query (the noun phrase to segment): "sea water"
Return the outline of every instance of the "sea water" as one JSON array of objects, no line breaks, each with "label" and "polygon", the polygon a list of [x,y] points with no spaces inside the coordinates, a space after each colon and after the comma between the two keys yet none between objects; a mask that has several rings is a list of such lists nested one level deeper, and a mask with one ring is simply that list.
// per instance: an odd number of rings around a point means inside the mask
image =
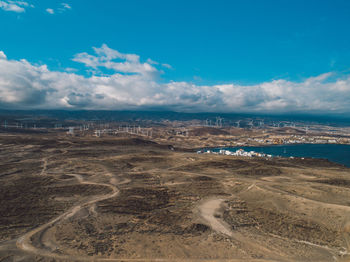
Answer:
[{"label": "sea water", "polygon": [[229,147],[217,148],[212,151],[217,152],[221,149],[228,150],[234,152],[239,149],[242,149],[246,151],[254,151],[260,153],[271,154],[272,156],[291,157],[301,157],[322,158],[327,159],[334,162],[342,164],[350,168],[350,145],[336,144],[290,144],[288,145],[273,145],[269,146],[249,147]]}]

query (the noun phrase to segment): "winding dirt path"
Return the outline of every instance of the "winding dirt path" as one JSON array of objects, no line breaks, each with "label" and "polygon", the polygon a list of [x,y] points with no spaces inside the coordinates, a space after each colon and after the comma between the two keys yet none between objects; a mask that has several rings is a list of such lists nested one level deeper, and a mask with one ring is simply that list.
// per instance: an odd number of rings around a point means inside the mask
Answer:
[{"label": "winding dirt path", "polygon": [[[42,242],[40,243],[44,248],[39,248],[33,245],[31,239],[36,234],[42,234],[51,227],[63,220],[73,216],[83,208],[91,205],[91,208],[97,202],[117,196],[119,192],[116,186],[110,184],[90,182],[91,181],[85,181],[81,175],[77,174],[66,174],[74,177],[82,184],[88,184],[93,185],[106,186],[112,189],[112,193],[105,195],[97,196],[92,199],[81,204],[78,204],[56,218],[41,226],[36,228],[17,239],[16,245],[18,249],[36,255],[56,259],[68,261],[97,261],[101,262],[106,261],[157,261],[177,261],[181,262],[186,261],[217,261],[217,259],[199,259],[153,258],[148,259],[138,258],[113,258],[93,257],[77,255],[68,255],[55,253],[49,249],[49,243]],[[223,203],[224,199],[209,199],[200,205],[200,211],[203,219],[207,221],[215,231],[232,237],[232,233],[227,224],[221,219],[214,215],[219,213]],[[261,259],[250,259],[247,261],[255,261],[259,262],[270,261],[279,261],[271,259],[267,260]],[[243,261],[240,259],[220,259],[220,261],[229,261],[234,262]],[[118,183],[118,185],[129,183],[130,179],[126,179]]]},{"label": "winding dirt path", "polygon": [[[225,199],[217,198],[210,198],[201,203],[198,207],[199,215],[205,222],[208,225],[215,231],[228,237],[236,240],[243,244],[247,247],[251,248],[251,250],[256,250],[271,257],[268,261],[283,261],[283,257],[277,254],[265,247],[254,241],[238,231],[232,232],[231,227],[222,219],[224,204]],[[253,261],[248,259],[247,261]]]},{"label": "winding dirt path", "polygon": [[[74,216],[80,210],[96,203],[97,202],[112,198],[118,195],[119,191],[116,186],[111,184],[91,182],[92,181],[85,181],[81,175],[77,174],[66,174],[76,178],[80,184],[85,184],[102,186],[109,187],[112,191],[111,193],[104,195],[96,196],[89,200],[84,203],[78,204],[74,206],[64,213],[52,220],[28,232],[19,238],[17,240],[16,245],[20,250],[29,252],[33,254],[43,256],[55,258],[60,259],[71,259],[85,261],[89,261],[96,260],[89,257],[74,257],[66,255],[62,255],[54,253],[49,249],[35,247],[32,243],[31,239],[34,235],[39,233],[42,234],[51,227],[63,220],[67,219]],[[42,246],[50,247],[50,243],[46,243],[49,245],[45,245],[45,242],[41,242]],[[119,183],[120,184],[130,182],[126,180]]]}]

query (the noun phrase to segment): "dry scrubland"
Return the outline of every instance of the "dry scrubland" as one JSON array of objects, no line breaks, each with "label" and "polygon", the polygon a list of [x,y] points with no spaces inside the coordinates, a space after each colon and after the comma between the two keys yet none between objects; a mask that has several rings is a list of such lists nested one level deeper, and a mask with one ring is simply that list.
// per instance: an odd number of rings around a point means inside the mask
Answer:
[{"label": "dry scrubland", "polygon": [[22,135],[0,134],[0,261],[117,261],[162,259],[167,260],[211,260],[234,259],[246,261],[346,261],[350,226],[350,169],[323,160],[249,159],[211,155],[201,155],[178,149],[135,138],[71,138],[54,134],[42,135]]}]

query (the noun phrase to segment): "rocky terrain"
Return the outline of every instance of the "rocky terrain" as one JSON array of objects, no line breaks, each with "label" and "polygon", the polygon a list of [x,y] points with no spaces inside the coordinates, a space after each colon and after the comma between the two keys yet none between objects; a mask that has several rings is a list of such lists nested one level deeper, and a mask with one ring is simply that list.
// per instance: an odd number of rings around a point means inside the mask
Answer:
[{"label": "rocky terrain", "polygon": [[63,134],[21,134],[1,133],[0,141],[0,261],[156,261],[190,260],[273,261],[347,261],[350,245],[350,169],[324,160],[306,159],[251,159],[228,156],[199,154],[186,150],[137,138],[117,138],[69,137]]}]

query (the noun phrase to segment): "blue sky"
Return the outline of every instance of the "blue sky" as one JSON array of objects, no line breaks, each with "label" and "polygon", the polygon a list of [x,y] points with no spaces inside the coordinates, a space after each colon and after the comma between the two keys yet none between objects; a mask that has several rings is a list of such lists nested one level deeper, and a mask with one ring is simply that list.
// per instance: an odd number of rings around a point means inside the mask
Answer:
[{"label": "blue sky", "polygon": [[[170,109],[184,111],[241,111],[250,112],[263,110],[267,112],[276,110],[287,111],[330,113],[346,113],[350,111],[344,99],[348,99],[348,82],[340,82],[349,80],[350,66],[350,1],[298,0],[271,1],[233,0],[200,1],[164,0],[152,1],[140,0],[108,1],[72,0],[68,1],[38,0],[12,1],[2,0],[0,4],[0,49],[6,57],[6,62],[18,63],[14,68],[18,75],[21,59],[25,59],[38,72],[40,66],[46,66],[50,73],[70,72],[71,76],[60,75],[61,78],[81,77],[90,80],[84,90],[77,89],[72,83],[60,84],[59,91],[65,90],[58,99],[65,99],[66,105],[57,103],[56,107],[63,107],[104,109],[103,105],[108,104],[107,109],[126,109],[142,107],[166,107]],[[0,90],[9,98],[0,100],[1,107],[45,108],[50,106],[50,94],[57,93],[46,90],[33,80],[33,72],[20,70],[22,75],[30,74],[25,84],[14,82],[15,92],[8,84],[1,87],[1,72],[0,77]],[[77,59],[78,54],[103,56],[106,63],[106,48],[97,55],[93,47],[101,49],[103,45],[122,54],[137,54],[140,61],[130,61],[124,56],[117,55],[112,59],[120,59],[137,67],[146,63],[154,68],[151,75],[134,69],[127,72],[105,63],[92,65],[86,63],[86,57]],[[95,90],[91,78],[105,76],[112,77],[116,74],[122,74],[134,86],[146,90],[138,99],[132,99],[132,89],[120,90],[120,81],[109,88]],[[308,106],[305,102],[290,97],[296,89],[301,96],[307,92],[309,101],[319,92],[307,90],[310,79],[318,82],[312,86],[328,89],[323,97],[315,97],[316,105]],[[30,96],[40,93],[43,98],[37,102],[27,97],[22,101],[14,98],[21,91]],[[107,99],[101,105],[93,99],[100,94]],[[229,95],[238,106],[222,105],[230,102],[223,99]],[[174,95],[175,88],[181,93],[176,100],[163,98]],[[6,72],[2,82],[15,81],[7,75],[14,72]],[[50,79],[51,90],[57,83]],[[42,71],[40,78],[46,78]],[[77,99],[83,103],[74,104]],[[95,86],[102,86],[99,81]],[[336,85],[330,88],[329,83]],[[253,98],[248,93],[254,93]]]}]

